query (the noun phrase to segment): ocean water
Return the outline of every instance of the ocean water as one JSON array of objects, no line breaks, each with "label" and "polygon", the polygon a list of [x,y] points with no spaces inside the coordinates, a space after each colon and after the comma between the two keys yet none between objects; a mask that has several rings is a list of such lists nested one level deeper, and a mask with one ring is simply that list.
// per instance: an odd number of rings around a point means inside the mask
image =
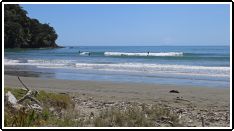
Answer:
[{"label": "ocean water", "polygon": [[160,84],[190,86],[215,87],[220,88],[230,88],[230,46],[78,46],[71,46],[69,47],[54,49],[5,49],[4,54],[4,60],[5,74],[13,74],[21,72],[20,75],[30,76],[30,74],[37,77],[76,80],[114,81],[115,82],[126,82]]}]

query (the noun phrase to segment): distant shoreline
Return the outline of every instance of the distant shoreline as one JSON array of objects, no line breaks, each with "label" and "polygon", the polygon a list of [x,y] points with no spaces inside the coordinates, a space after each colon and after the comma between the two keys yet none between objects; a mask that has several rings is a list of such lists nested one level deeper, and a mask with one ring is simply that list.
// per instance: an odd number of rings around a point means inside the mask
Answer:
[{"label": "distant shoreline", "polygon": [[51,49],[62,48],[66,48],[66,46],[58,46],[56,47],[40,47],[30,48],[32,47],[28,48],[30,47],[22,48],[3,48],[6,49]]}]

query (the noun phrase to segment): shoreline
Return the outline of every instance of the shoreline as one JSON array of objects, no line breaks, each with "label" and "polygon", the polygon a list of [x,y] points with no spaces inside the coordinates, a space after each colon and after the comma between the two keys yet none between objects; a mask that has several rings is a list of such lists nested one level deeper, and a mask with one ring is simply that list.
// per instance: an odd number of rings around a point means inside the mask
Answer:
[{"label": "shoreline", "polygon": [[114,83],[118,83],[143,84],[141,83],[148,85],[165,85],[181,87],[192,87],[213,88],[224,88],[229,89],[230,84],[230,81],[199,79],[197,76],[195,80],[194,80],[190,78],[186,79],[178,77],[178,78],[173,76],[171,77],[167,77],[162,75],[162,77],[154,77],[148,76],[150,77],[143,75],[141,78],[141,75],[137,74],[135,78],[135,74],[130,74],[128,75],[123,73],[117,74],[114,73],[116,72],[108,72],[94,71],[93,75],[90,75],[90,71],[87,70],[81,71],[73,69],[63,68],[52,69],[50,68],[40,68],[29,65],[20,66],[16,65],[4,65],[5,71],[4,70],[4,75],[12,76],[29,77],[34,77],[44,79],[70,80],[73,81],[94,81],[101,82]]},{"label": "shoreline", "polygon": [[[219,103],[223,105],[229,105],[230,101],[230,89],[224,88],[195,87],[189,86],[190,87],[183,86],[183,87],[176,85],[164,85],[156,84],[134,83],[126,83],[103,81],[74,80],[68,80],[52,79],[32,77],[21,77],[22,81],[30,88],[41,90],[56,92],[62,92],[74,94],[86,94],[93,95],[97,97],[105,98],[133,100],[148,102],[153,103],[157,102],[161,100],[171,101],[177,97],[182,97],[185,99],[189,99],[199,105],[205,106],[206,104],[213,105]],[[21,83],[18,80],[16,76],[4,75],[4,86],[9,87],[22,87]],[[177,90],[181,93],[169,93],[170,90]]]}]

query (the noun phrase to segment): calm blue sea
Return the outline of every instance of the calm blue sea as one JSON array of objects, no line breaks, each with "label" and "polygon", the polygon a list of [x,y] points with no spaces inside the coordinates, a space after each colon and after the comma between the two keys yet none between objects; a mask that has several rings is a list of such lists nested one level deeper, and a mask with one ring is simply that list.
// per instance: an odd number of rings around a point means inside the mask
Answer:
[{"label": "calm blue sea", "polygon": [[82,46],[78,47],[74,46],[55,49],[5,49],[4,56],[4,61],[5,73],[10,72],[18,71],[28,74],[33,72],[39,74],[37,77],[62,79],[77,80],[87,80],[104,81],[144,83],[169,84],[187,86],[201,86],[208,87],[229,88],[230,84],[230,46]]}]

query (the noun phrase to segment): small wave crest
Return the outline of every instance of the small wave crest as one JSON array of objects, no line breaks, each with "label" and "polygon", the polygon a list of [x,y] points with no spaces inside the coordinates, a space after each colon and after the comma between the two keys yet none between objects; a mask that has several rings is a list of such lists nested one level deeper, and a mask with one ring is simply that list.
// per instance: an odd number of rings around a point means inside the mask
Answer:
[{"label": "small wave crest", "polygon": [[90,55],[90,52],[80,52],[82,53],[78,53],[81,55]]},{"label": "small wave crest", "polygon": [[132,53],[118,52],[104,52],[104,55],[107,56],[183,56],[183,52],[165,52],[153,53],[149,52],[143,53]]}]

